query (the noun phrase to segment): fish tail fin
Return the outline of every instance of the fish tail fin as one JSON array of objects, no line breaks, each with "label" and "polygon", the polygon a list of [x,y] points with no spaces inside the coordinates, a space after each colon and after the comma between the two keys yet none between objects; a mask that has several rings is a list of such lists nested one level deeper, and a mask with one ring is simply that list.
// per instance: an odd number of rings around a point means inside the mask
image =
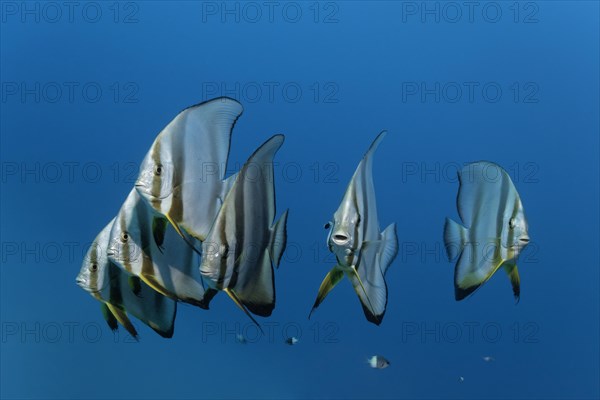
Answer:
[{"label": "fish tail fin", "polygon": [[137,332],[134,326],[129,319],[125,311],[106,302],[107,307],[117,320],[128,332],[136,341],[139,341],[139,337]]},{"label": "fish tail fin", "polygon": [[505,272],[507,273],[511,283],[516,304],[518,304],[520,300],[520,278],[517,266],[516,264],[509,263],[505,263],[504,266]]},{"label": "fish tail fin", "polygon": [[104,317],[109,327],[113,332],[118,330],[118,325],[117,320],[110,310],[106,304],[107,303],[101,303],[101,310]]},{"label": "fish tail fin", "polygon": [[447,254],[449,260],[451,261],[457,258],[461,253],[465,245],[468,230],[465,227],[449,218],[446,218],[444,228],[444,241]]},{"label": "fish tail fin", "polygon": [[398,252],[398,240],[396,230],[396,225],[397,224],[393,223],[386,227],[382,233],[382,245],[380,249],[380,265],[382,273],[385,274],[388,268],[396,257]]},{"label": "fish tail fin", "polygon": [[232,289],[227,288],[223,289],[225,292],[234,302],[252,321],[259,329],[264,335],[264,333],[261,326],[260,325],[254,318],[246,308],[243,304],[241,300],[240,300]]},{"label": "fish tail fin", "polygon": [[269,252],[272,260],[277,267],[279,267],[279,264],[287,243],[287,232],[286,225],[287,227],[288,209],[282,215],[275,223],[271,230],[271,234],[269,248]]},{"label": "fish tail fin", "polygon": [[321,284],[314,304],[310,312],[308,317],[309,319],[316,308],[322,303],[324,299],[327,295],[339,282],[344,276],[344,272],[336,266],[329,272],[323,280]]}]

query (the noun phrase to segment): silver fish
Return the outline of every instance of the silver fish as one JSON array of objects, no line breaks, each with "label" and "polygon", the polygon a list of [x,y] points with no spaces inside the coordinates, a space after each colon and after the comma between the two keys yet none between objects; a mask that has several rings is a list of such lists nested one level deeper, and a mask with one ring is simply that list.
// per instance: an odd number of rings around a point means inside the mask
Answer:
[{"label": "silver fish", "polygon": [[[119,321],[133,337],[137,337],[137,333],[127,314],[128,312],[150,327],[163,337],[172,337],[177,303],[161,295],[145,284],[129,274],[109,260],[106,253],[110,233],[114,219],[99,233],[86,255],[80,271],[76,279],[77,284],[106,306],[101,308],[112,330],[114,326],[114,319]],[[131,288],[130,278],[136,279],[140,289],[136,295]]]},{"label": "silver fish", "polygon": [[395,223],[390,224],[384,231],[380,231],[377,213],[375,193],[372,178],[372,156],[387,132],[383,131],[376,138],[359,164],[350,182],[340,205],[334,215],[334,222],[326,224],[325,228],[330,230],[327,241],[329,250],[336,255],[337,263],[321,283],[317,297],[310,314],[319,306],[327,295],[344,276],[348,276],[361,302],[367,320],[377,325],[381,323],[385,313],[387,302],[387,286],[384,276],[398,252],[398,243]]},{"label": "silver fish", "polygon": [[[139,277],[148,285],[161,294],[175,300],[180,300],[208,310],[209,303],[216,291],[205,292],[204,285],[198,269],[199,259],[191,247],[186,244],[166,218],[149,206],[134,189],[130,193],[119,211],[111,230],[108,251],[109,260],[120,266],[132,275]],[[189,237],[188,241],[193,242],[194,238]]]},{"label": "silver fish", "polygon": [[382,369],[387,368],[390,364],[390,363],[385,357],[378,355],[376,355],[371,357],[367,360],[372,369],[373,368],[378,369]]},{"label": "silver fish", "polygon": [[273,168],[273,158],[285,140],[283,135],[275,135],[258,148],[240,170],[238,177],[227,195],[208,236],[201,246],[203,254],[200,271],[209,286],[226,292],[237,305],[258,325],[250,313],[261,316],[270,316],[275,306],[275,288],[272,263],[278,266],[286,246],[286,225],[288,210],[273,224],[276,213]]},{"label": "silver fish", "polygon": [[175,117],[156,138],[141,165],[141,169],[135,186],[141,196],[158,212],[165,216],[184,239],[183,229],[201,242],[205,239],[226,194],[227,189],[223,183],[229,151],[232,130],[236,121],[243,111],[242,105],[233,99],[221,97],[187,108]]},{"label": "silver fish", "polygon": [[529,242],[528,225],[523,206],[517,191],[507,172],[495,163],[483,161],[466,165],[458,174],[460,184],[457,200],[458,211],[464,226],[446,217],[444,229],[444,240],[448,258],[452,261],[457,259],[454,276],[455,296],[457,301],[464,299],[484,284],[502,266],[507,273],[511,282],[515,299],[518,303],[520,296],[520,280],[516,262],[519,255]]}]

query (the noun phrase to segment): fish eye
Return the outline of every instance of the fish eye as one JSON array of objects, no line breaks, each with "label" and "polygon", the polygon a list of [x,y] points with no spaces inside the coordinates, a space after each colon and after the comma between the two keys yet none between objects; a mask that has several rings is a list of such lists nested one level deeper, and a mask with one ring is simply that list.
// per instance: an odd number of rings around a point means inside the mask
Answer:
[{"label": "fish eye", "polygon": [[509,227],[510,229],[514,229],[516,224],[515,218],[511,218],[509,221]]},{"label": "fish eye", "polygon": [[156,176],[160,176],[162,173],[163,169],[161,164],[155,165],[154,172]]},{"label": "fish eye", "polygon": [[121,235],[121,240],[124,244],[125,243],[127,242],[129,237],[127,233],[126,232],[122,232]]},{"label": "fish eye", "polygon": [[97,271],[98,266],[97,265],[96,263],[93,263],[91,266],[92,271]]},{"label": "fish eye", "polygon": [[329,222],[324,225],[324,229],[328,229],[332,226],[331,225]]}]

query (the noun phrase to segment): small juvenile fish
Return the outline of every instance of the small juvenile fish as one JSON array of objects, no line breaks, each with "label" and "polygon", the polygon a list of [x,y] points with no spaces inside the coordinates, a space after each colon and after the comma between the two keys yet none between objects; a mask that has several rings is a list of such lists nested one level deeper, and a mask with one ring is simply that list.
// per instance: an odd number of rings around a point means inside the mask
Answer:
[{"label": "small juvenile fish", "polygon": [[495,358],[491,356],[485,356],[481,358],[486,362],[490,362],[495,361]]},{"label": "small juvenile fish", "polygon": [[367,360],[371,368],[378,369],[382,369],[387,368],[390,364],[390,363],[387,359],[382,356],[378,355],[376,355],[371,357]]},{"label": "small juvenile fish", "polygon": [[247,344],[247,339],[241,334],[237,334],[236,337],[236,341],[241,344]]},{"label": "small juvenile fish", "polygon": [[463,383],[464,382],[464,378],[465,377],[461,376],[459,378],[459,383]]},{"label": "small juvenile fish", "polygon": [[290,337],[285,340],[286,345],[287,344],[290,345],[294,345],[298,343],[299,339],[295,337]]}]

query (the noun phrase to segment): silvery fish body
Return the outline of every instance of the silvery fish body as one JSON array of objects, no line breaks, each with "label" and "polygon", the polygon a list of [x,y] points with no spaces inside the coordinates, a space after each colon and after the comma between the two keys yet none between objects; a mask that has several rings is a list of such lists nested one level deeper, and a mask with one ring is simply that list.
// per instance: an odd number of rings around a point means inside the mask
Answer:
[{"label": "silvery fish body", "polygon": [[387,368],[390,364],[390,363],[385,357],[378,355],[377,355],[370,357],[368,360],[368,362],[371,367],[371,368],[378,369],[382,369]]},{"label": "silvery fish body", "polygon": [[229,151],[232,130],[236,121],[243,111],[242,105],[233,99],[221,97],[187,108],[175,117],[156,138],[141,165],[140,173],[135,186],[140,195],[158,212],[165,216],[183,237],[182,229],[201,242],[205,239],[224,198],[227,191],[223,182]]},{"label": "silvery fish body", "polygon": [[176,310],[176,303],[158,293],[142,282],[139,282],[139,290],[137,294],[133,293],[129,281],[132,276],[121,268],[110,261],[107,256],[108,241],[114,218],[97,236],[85,257],[80,271],[76,280],[78,285],[88,292],[95,298],[103,303],[103,311],[111,329],[114,329],[114,319],[118,320],[129,332],[132,336],[137,337],[137,333],[128,318],[127,313],[134,316],[164,337],[171,337],[173,333]]},{"label": "silvery fish body", "polygon": [[326,296],[341,279],[345,275],[349,277],[360,300],[367,320],[379,326],[385,313],[387,302],[387,286],[384,276],[397,254],[398,246],[395,224],[390,224],[384,231],[380,231],[377,213],[376,199],[372,177],[372,160],[373,154],[386,134],[384,130],[376,138],[359,164],[347,188],[341,203],[334,215],[333,221],[325,226],[330,229],[328,239],[328,248],[336,256],[337,264],[328,274],[322,283],[311,313],[318,307]]},{"label": "silvery fish body", "polygon": [[[207,309],[211,298],[217,292],[211,291],[206,297],[204,286],[198,268],[200,261],[198,256],[194,251],[179,235],[171,224],[167,222],[166,218],[149,206],[134,188],[130,193],[120,210],[111,229],[108,252],[109,259],[120,266],[132,275],[140,277],[143,281],[159,293],[175,300],[180,300]],[[193,243],[194,239],[189,237],[189,241]]]},{"label": "silvery fish body", "polygon": [[465,227],[447,218],[444,228],[444,240],[449,260],[456,260],[454,279],[456,300],[461,300],[470,295],[489,279],[502,266],[508,274],[513,288],[513,293],[517,302],[520,297],[520,280],[516,263],[519,254],[529,242],[528,225],[523,206],[517,191],[507,172],[502,167],[490,162],[482,161],[466,165],[458,174],[460,185],[457,200],[458,212]]},{"label": "silvery fish body", "polygon": [[273,169],[273,157],[284,142],[284,135],[275,135],[258,148],[243,166],[225,199],[207,239],[203,242],[200,272],[210,287],[225,291],[246,314],[254,320],[248,312],[261,316],[270,316],[275,306],[275,288],[272,264],[278,265],[286,245],[286,231],[287,209],[277,222],[273,223],[276,212]]}]

